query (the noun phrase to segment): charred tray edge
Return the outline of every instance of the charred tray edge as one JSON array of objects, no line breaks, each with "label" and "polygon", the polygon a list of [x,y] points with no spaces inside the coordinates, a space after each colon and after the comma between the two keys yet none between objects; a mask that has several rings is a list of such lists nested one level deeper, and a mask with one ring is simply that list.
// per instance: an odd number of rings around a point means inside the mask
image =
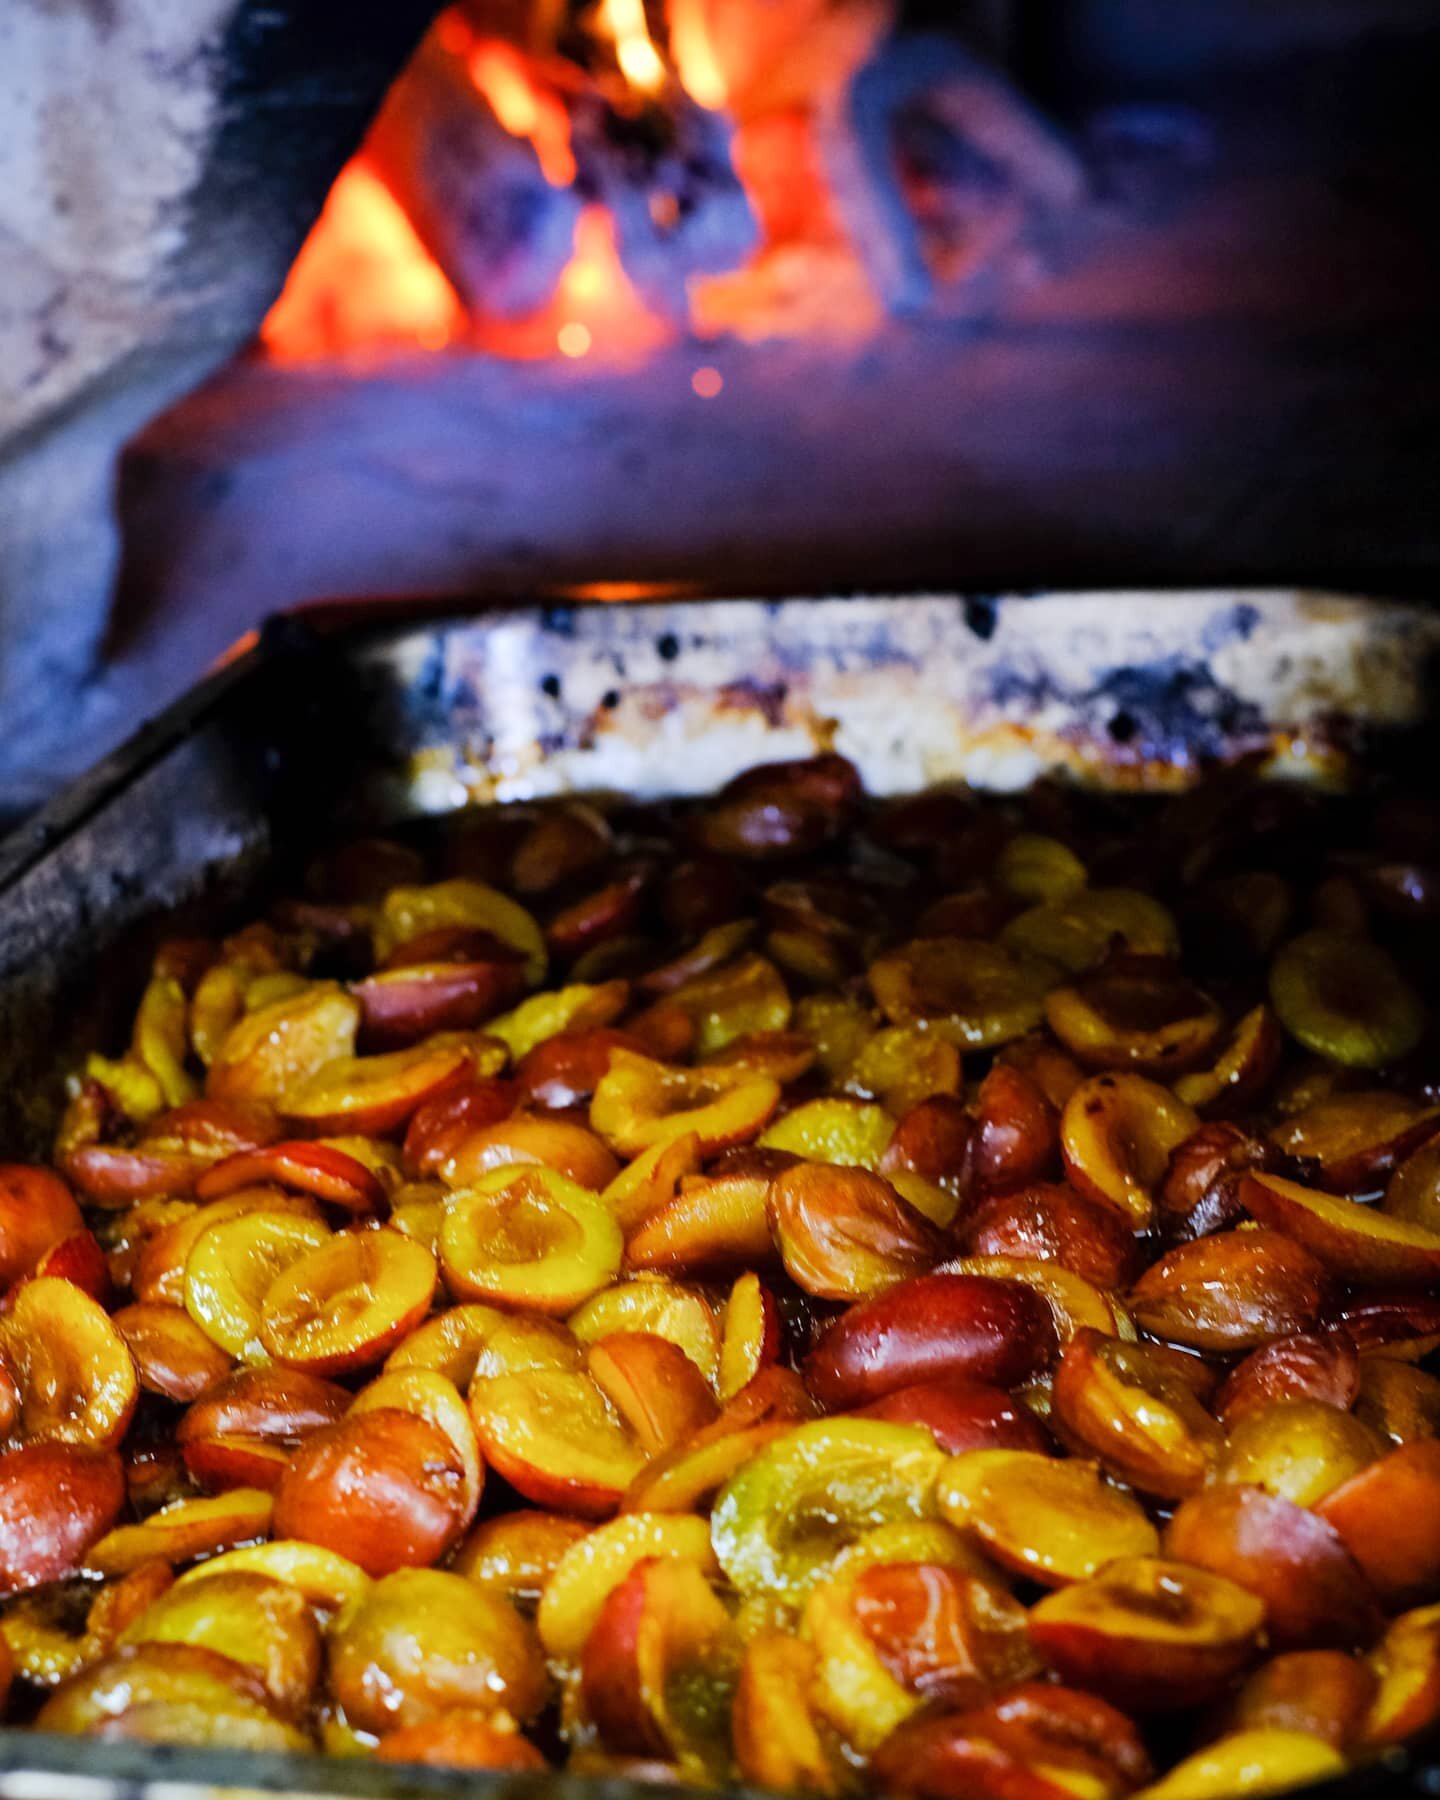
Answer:
[{"label": "charred tray edge", "polygon": [[[753,762],[835,748],[855,759],[872,792],[898,793],[948,779],[1011,791],[1049,774],[1118,789],[1161,792],[1196,780],[1203,766],[1260,753],[1277,774],[1336,782],[1395,743],[1426,753],[1440,618],[1426,607],[1307,590],[1168,592],[537,604],[398,622],[284,618],[0,845],[0,1148],[7,1157],[44,1154],[63,1070],[81,1043],[111,1042],[140,985],[132,960],[160,914],[214,918],[252,901],[293,852],[315,840],[315,819],[358,828],[416,813],[564,792],[613,791],[652,796],[705,792]],[[377,1799],[510,1791],[562,1800],[637,1800],[655,1789],[618,1780],[413,1769],[271,1753],[105,1744],[0,1728],[0,1800],[237,1800],[274,1793]],[[1300,1793],[1352,1800],[1409,1790],[1440,1796],[1440,1766],[1399,1752]]]},{"label": "charred tray edge", "polygon": [[[552,1773],[523,1774],[445,1769],[263,1751],[206,1750],[166,1745],[112,1744],[0,1727],[0,1800],[259,1800],[279,1794],[323,1800],[454,1800],[466,1795],[484,1795],[487,1800],[667,1800],[703,1800],[719,1791],[743,1800],[790,1800],[739,1784],[721,1790]],[[1440,1795],[1440,1766],[1400,1750],[1390,1750],[1375,1761],[1327,1782],[1286,1790],[1296,1800],[1399,1800],[1400,1795]]]}]

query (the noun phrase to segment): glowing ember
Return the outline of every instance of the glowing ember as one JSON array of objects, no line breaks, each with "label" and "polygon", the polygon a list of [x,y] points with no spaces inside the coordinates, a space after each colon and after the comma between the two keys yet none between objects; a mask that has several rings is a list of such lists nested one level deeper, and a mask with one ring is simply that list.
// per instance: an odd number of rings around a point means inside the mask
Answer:
[{"label": "glowing ember", "polygon": [[469,321],[454,289],[420,242],[405,214],[384,185],[358,157],[342,171],[263,325],[260,340],[273,359],[293,362],[364,349],[391,350],[403,346],[435,351],[466,338]]},{"label": "glowing ember", "polygon": [[617,251],[612,218],[603,206],[590,205],[581,214],[576,228],[574,253],[561,274],[551,301],[537,314],[519,321],[475,320],[470,342],[492,353],[514,358],[533,359],[560,354],[570,359],[624,360],[647,352],[673,339],[675,331],[645,306],[625,272]]}]

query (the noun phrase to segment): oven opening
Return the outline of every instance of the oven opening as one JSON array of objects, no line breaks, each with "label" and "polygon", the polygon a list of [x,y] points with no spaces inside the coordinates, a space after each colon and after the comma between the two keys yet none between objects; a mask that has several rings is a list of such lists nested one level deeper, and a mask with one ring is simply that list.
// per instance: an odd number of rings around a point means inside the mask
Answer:
[{"label": "oven opening", "polygon": [[217,0],[181,20],[156,0],[55,10],[24,1],[25,30],[0,82],[0,165],[20,171],[0,211],[0,812],[28,808],[103,753],[268,615],[339,596],[497,598],[544,590],[729,594],[1304,582],[1394,593],[1434,586],[1437,538],[1436,269],[1429,188],[1438,120],[1426,86],[1437,21],[1423,0],[1226,1],[1179,16],[1146,0],[964,0],[423,0],[381,8]]}]

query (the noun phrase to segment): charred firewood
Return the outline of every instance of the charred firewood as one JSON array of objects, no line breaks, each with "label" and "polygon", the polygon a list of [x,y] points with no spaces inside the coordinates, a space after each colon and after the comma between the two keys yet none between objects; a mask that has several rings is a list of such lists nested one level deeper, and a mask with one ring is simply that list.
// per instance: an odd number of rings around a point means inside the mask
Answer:
[{"label": "charred firewood", "polygon": [[626,83],[603,40],[594,40],[570,58],[524,53],[506,39],[512,80],[520,85],[524,109],[559,117],[570,179],[562,184],[512,118],[503,122],[472,70],[472,59],[494,48],[496,39],[456,38],[434,31],[388,98],[367,142],[367,156],[405,211],[422,241],[470,309],[490,317],[515,318],[534,312],[549,299],[574,246],[575,225],[585,204],[602,203],[613,217],[618,253],[639,294],[655,312],[683,319],[690,277],[736,266],[757,246],[757,225],[731,162],[729,124],[696,104],[668,73],[655,94],[639,93]]},{"label": "charred firewood", "polygon": [[433,31],[392,89],[366,140],[367,157],[408,216],[413,228],[469,309],[492,317],[517,318],[533,312],[548,300],[571,253],[584,196],[573,186],[560,186],[546,176],[533,142],[506,129],[470,75],[463,49],[451,49]]},{"label": "charred firewood", "polygon": [[614,220],[618,252],[631,281],[652,310],[680,320],[688,316],[688,283],[692,277],[735,268],[758,246],[759,232],[753,211],[732,165],[730,125],[720,116],[699,106],[672,80],[661,97],[632,110],[610,104],[597,86],[576,107],[572,116],[578,186],[608,208]]},{"label": "charred firewood", "polygon": [[989,265],[1041,217],[1076,205],[1085,194],[1085,177],[1075,153],[1015,85],[948,36],[898,34],[878,50],[835,102],[817,111],[817,135],[835,204],[881,298],[893,312],[915,311],[930,301],[941,278],[953,282]]}]

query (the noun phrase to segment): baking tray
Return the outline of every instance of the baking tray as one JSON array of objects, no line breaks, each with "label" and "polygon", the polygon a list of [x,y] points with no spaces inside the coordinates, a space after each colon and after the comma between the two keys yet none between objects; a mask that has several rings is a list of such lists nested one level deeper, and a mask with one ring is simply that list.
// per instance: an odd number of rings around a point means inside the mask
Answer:
[{"label": "baking tray", "polygon": [[[42,1156],[62,1097],[62,1076],[84,1047],[117,1042],[143,983],[145,944],[187,919],[214,922],[253,906],[327,835],[461,807],[566,792],[616,792],[648,797],[704,793],[756,761],[835,749],[855,760],[872,793],[900,793],[948,779],[1013,791],[1049,774],[1115,789],[1167,791],[1195,780],[1206,763],[1264,753],[1277,776],[1341,784],[1372,758],[1431,754],[1440,616],[1424,607],[1303,590],[944,595],[601,604],[552,599],[472,614],[388,616],[325,608],[273,622],[186,697],[0,845],[0,1155]],[[264,1793],[385,1797],[518,1791],[560,1800],[636,1800],[642,1790],[627,1782],[402,1770],[310,1757],[111,1744],[0,1729],[0,1796],[12,1800],[196,1800]],[[1440,1767],[1399,1753],[1327,1787],[1334,1795],[1440,1791]]]}]

